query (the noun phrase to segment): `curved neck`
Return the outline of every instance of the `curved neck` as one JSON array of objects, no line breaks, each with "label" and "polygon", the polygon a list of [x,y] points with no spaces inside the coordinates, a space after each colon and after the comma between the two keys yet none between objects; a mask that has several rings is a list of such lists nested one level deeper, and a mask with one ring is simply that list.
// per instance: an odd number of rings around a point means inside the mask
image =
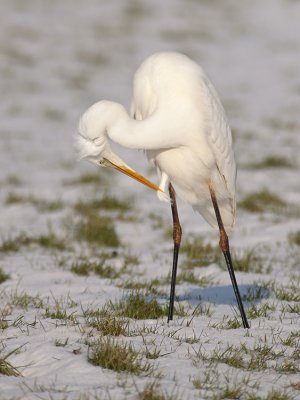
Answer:
[{"label": "curved neck", "polygon": [[[170,119],[172,118],[176,119],[176,111],[172,113],[171,110],[166,114],[161,111],[156,111],[150,116],[140,121],[135,120],[131,118],[125,108],[121,104],[115,103],[111,103],[111,114],[107,126],[107,136],[113,141],[125,147],[133,149],[143,149],[147,150],[156,149],[168,148],[182,145],[182,135],[174,135],[174,121]],[[177,131],[181,134],[181,128]]]}]

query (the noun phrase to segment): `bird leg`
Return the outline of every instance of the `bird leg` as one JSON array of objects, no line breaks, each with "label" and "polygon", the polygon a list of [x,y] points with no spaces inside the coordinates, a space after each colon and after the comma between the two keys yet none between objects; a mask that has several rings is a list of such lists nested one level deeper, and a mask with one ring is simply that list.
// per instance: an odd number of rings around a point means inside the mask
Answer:
[{"label": "bird leg", "polygon": [[173,243],[174,241],[173,259],[172,274],[171,281],[170,298],[169,303],[168,322],[173,319],[173,315],[175,295],[176,278],[178,259],[179,250],[181,241],[182,231],[179,219],[177,208],[176,198],[175,191],[171,183],[169,183],[169,193],[171,201],[171,206],[173,221]]},{"label": "bird leg", "polygon": [[231,258],[229,243],[228,237],[224,227],[219,208],[214,190],[210,184],[209,187],[211,197],[219,228],[220,235],[220,239],[219,244],[224,256],[229,273],[234,291],[238,305],[242,320],[244,328],[248,328],[250,327],[246,316],[240,294],[238,286],[236,280]]}]

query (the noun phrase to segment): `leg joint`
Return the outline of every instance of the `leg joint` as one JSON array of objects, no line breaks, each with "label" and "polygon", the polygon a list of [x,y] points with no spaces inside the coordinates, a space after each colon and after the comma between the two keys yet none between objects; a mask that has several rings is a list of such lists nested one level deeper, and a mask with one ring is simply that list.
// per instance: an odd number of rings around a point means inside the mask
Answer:
[{"label": "leg joint", "polygon": [[173,237],[174,243],[176,246],[180,246],[182,233],[181,225],[179,223],[175,222],[173,226]]},{"label": "leg joint", "polygon": [[229,251],[229,242],[228,237],[225,230],[224,229],[220,229],[220,239],[219,244],[222,251],[224,253]]}]

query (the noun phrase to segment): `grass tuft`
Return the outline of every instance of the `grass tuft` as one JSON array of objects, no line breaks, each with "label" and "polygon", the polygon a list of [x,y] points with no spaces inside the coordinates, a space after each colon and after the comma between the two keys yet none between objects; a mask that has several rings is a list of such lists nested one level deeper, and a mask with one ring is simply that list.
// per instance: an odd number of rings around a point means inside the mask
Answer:
[{"label": "grass tuft", "polygon": [[247,293],[246,294],[242,296],[242,300],[247,301],[252,303],[253,302],[261,300],[269,297],[270,296],[270,292],[269,285],[265,285],[255,284],[253,286],[247,289]]},{"label": "grass tuft", "polygon": [[270,212],[276,212],[282,210],[287,204],[277,195],[270,192],[266,189],[261,190],[261,191],[249,194],[246,198],[239,203],[239,206],[247,211],[255,213]]},{"label": "grass tuft", "polygon": [[294,162],[282,156],[272,155],[270,155],[265,158],[259,162],[246,165],[247,168],[252,169],[259,169],[278,168],[295,168],[296,166]]},{"label": "grass tuft", "polygon": [[19,194],[15,192],[10,192],[7,196],[5,202],[6,205],[25,203],[27,203],[33,205],[40,212],[53,212],[58,211],[64,208],[64,203],[60,200],[55,200],[51,201],[43,199],[39,199],[31,195],[26,195],[26,196]]},{"label": "grass tuft", "polygon": [[13,376],[15,376],[16,377],[21,375],[17,368],[12,365],[7,359],[19,349],[16,349],[5,355],[1,355],[2,351],[0,351],[0,375]]},{"label": "grass tuft", "polygon": [[100,199],[94,199],[89,201],[85,201],[79,200],[74,206],[74,210],[79,213],[84,215],[101,210],[115,211],[126,212],[132,209],[129,199],[128,201],[123,201],[111,196],[105,196]]},{"label": "grass tuft", "polygon": [[259,256],[257,252],[254,248],[249,250],[245,250],[243,254],[239,255],[236,253],[233,254],[233,263],[235,271],[246,272],[262,273],[263,271],[263,265],[261,256]]},{"label": "grass tuft", "polygon": [[202,237],[194,237],[189,239],[184,243],[182,244],[181,248],[181,252],[186,254],[186,259],[184,263],[183,262],[183,267],[189,269],[198,266],[205,266],[209,265],[213,263],[217,263],[220,259],[220,253],[218,247],[215,247],[208,243],[204,244]]},{"label": "grass tuft", "polygon": [[90,349],[88,356],[88,360],[91,364],[119,372],[125,372],[137,375],[150,375],[153,371],[153,366],[147,361],[143,361],[140,354],[134,350],[131,344],[118,343],[114,340],[110,338],[100,338]]},{"label": "grass tuft", "polygon": [[15,252],[19,251],[21,247],[25,246],[36,245],[40,246],[44,248],[60,250],[66,250],[67,246],[64,239],[57,237],[52,231],[46,235],[42,235],[34,237],[29,236],[25,233],[21,233],[13,238],[8,238],[3,240],[0,246],[0,252]]},{"label": "grass tuft", "polygon": [[0,266],[0,284],[1,284],[10,278],[10,276],[4,272],[2,268]]},{"label": "grass tuft", "polygon": [[43,301],[39,295],[33,296],[30,295],[25,292],[23,292],[19,293],[16,288],[11,294],[9,303],[12,307],[13,306],[19,307],[27,310],[29,306],[31,306],[38,309],[43,308],[44,304]]},{"label": "grass tuft", "polygon": [[65,184],[70,185],[75,185],[73,186],[80,185],[98,185],[102,184],[104,180],[102,175],[98,173],[85,173],[79,176],[79,177],[72,180],[66,181]]},{"label": "grass tuft", "polygon": [[138,400],[179,400],[180,397],[175,394],[167,394],[163,392],[158,382],[154,381],[155,382],[148,382],[144,387],[143,392],[139,393]]},{"label": "grass tuft", "polygon": [[116,279],[123,272],[121,271],[117,271],[116,269],[109,265],[105,265],[105,260],[102,260],[98,262],[91,262],[87,260],[82,260],[80,261],[74,262],[71,267],[71,271],[79,275],[83,276],[87,276],[92,273],[98,275],[103,278],[114,279]]},{"label": "grass tuft", "polygon": [[60,306],[57,303],[56,306],[54,310],[49,310],[51,309],[47,308],[46,307],[44,317],[46,318],[62,320],[67,320],[75,323],[77,321],[74,312],[68,313],[66,309],[64,309]]},{"label": "grass tuft", "polygon": [[117,314],[117,315],[136,319],[156,319],[163,316],[166,316],[168,311],[167,307],[159,305],[156,299],[146,300],[145,296],[144,296],[137,292],[133,292],[125,299],[120,301],[114,305],[114,308]]},{"label": "grass tuft", "polygon": [[282,285],[275,285],[275,283],[271,284],[271,287],[277,299],[282,301],[293,302],[300,302],[300,291],[299,282],[293,282],[287,287],[286,287]]},{"label": "grass tuft", "polygon": [[291,233],[288,238],[290,246],[291,245],[295,245],[300,246],[300,231],[296,231],[298,232]]},{"label": "grass tuft", "polygon": [[21,180],[18,176],[14,175],[9,175],[8,177],[7,175],[6,182],[7,184],[13,186],[20,186],[22,185],[22,181]]},{"label": "grass tuft", "polygon": [[129,321],[125,319],[114,317],[116,316],[106,316],[104,317],[97,314],[92,317],[87,317],[87,322],[90,327],[94,328],[105,336],[109,335],[112,336],[121,336],[119,335],[127,336],[128,334]]},{"label": "grass tuft", "polygon": [[265,303],[261,305],[258,305],[254,303],[247,309],[247,315],[249,319],[254,319],[264,317],[268,317],[270,313],[271,312],[275,311],[276,308],[274,304]]},{"label": "grass tuft", "polygon": [[105,246],[116,247],[120,246],[120,241],[111,218],[99,216],[96,212],[85,216],[75,227],[75,235],[77,240],[83,240],[92,244],[96,244]]},{"label": "grass tuft", "polygon": [[135,281],[131,279],[128,279],[116,285],[119,287],[121,287],[125,289],[130,289],[136,291],[143,289],[148,293],[153,295],[164,294],[158,287],[161,283],[159,279],[155,279],[148,281]]}]

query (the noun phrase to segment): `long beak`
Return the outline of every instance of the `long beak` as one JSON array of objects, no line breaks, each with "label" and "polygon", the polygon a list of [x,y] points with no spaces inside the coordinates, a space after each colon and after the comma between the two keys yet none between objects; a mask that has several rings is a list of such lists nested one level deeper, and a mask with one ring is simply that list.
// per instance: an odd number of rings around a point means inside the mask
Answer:
[{"label": "long beak", "polygon": [[120,172],[121,172],[130,177],[145,185],[154,190],[157,191],[163,192],[163,190],[143,176],[136,171],[131,168],[127,165],[118,165],[105,158],[97,162],[102,166],[112,168]]}]

